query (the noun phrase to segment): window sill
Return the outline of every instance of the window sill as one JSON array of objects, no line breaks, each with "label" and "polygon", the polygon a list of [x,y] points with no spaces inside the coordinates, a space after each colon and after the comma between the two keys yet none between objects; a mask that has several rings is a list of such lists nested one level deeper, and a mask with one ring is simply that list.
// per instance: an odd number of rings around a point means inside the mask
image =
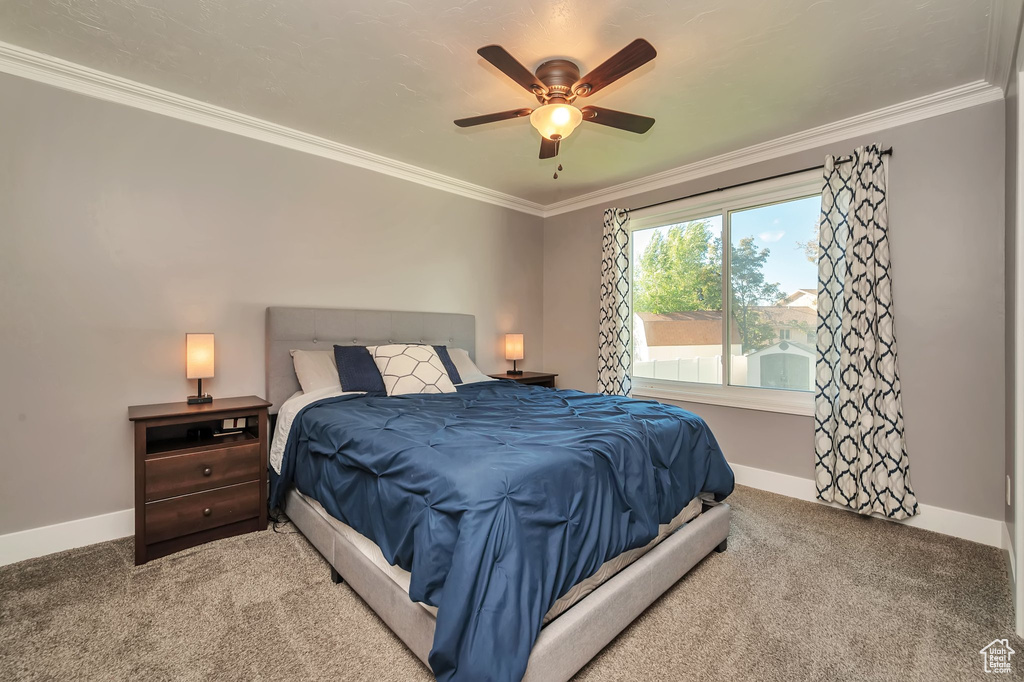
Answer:
[{"label": "window sill", "polygon": [[709,386],[705,388],[689,385],[685,387],[663,386],[636,382],[633,387],[632,396],[665,400],[716,405],[737,408],[814,417],[814,398],[813,393],[732,387]]}]

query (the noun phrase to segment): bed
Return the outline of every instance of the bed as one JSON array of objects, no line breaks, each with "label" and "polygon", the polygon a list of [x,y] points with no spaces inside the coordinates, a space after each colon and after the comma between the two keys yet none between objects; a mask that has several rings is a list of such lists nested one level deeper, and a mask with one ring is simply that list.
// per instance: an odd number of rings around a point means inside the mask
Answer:
[{"label": "bed", "polygon": [[[724,549],[729,527],[729,507],[720,501],[732,491],[733,478],[712,434],[698,417],[659,404],[498,382],[459,385],[457,393],[440,396],[334,396],[310,402],[293,416],[287,450],[272,475],[272,498],[332,566],[332,577],[345,580],[440,679],[567,680],[707,553]],[[475,352],[475,319],[466,315],[300,308],[267,308],[267,392],[274,413],[299,390],[289,351],[402,342],[444,345]]]}]

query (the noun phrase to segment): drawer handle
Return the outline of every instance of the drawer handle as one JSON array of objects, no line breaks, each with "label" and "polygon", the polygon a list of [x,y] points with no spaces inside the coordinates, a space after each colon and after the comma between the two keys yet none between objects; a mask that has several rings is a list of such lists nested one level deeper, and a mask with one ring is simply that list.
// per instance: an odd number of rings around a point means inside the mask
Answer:
[{"label": "drawer handle", "polygon": [[206,466],[203,470],[203,476],[209,477],[212,473],[212,468]]},{"label": "drawer handle", "polygon": [[208,517],[212,514],[212,510],[210,508],[207,508],[203,509],[203,515],[207,517]]}]

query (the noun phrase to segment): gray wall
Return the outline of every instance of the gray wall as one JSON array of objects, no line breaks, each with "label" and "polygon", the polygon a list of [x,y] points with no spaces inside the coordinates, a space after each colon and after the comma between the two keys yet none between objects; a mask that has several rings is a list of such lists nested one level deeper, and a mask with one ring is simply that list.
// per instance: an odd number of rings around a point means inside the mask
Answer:
[{"label": "gray wall", "polygon": [[[1014,487],[1020,483],[1016,480],[1014,456],[1015,370],[1016,365],[1014,344],[1015,312],[1016,299],[1015,295],[1017,184],[1018,124],[1018,90],[1016,69],[1014,69],[1005,101],[1005,243],[1005,285],[1006,319],[1004,342],[1005,366],[1005,450],[1004,461],[1005,475],[1012,479]],[[1006,505],[1004,519],[1007,523],[1012,553],[1014,544],[1015,521],[1013,505]]]},{"label": "gray wall", "polygon": [[[1021,359],[1016,357],[1015,338],[1018,303],[1016,293],[1016,278],[1021,264],[1017,262],[1017,215],[1020,198],[1018,194],[1018,181],[1020,109],[1018,74],[1024,67],[1024,56],[1021,52],[1022,33],[1018,25],[1017,39],[1005,102],[1005,289],[1006,307],[1005,348],[1006,370],[1005,401],[1005,475],[1011,478],[1015,498],[1019,484],[1015,463],[1015,427],[1014,418],[1017,412],[1016,397],[1016,370]],[[1005,507],[1005,521],[1008,527],[1011,556],[1016,550],[1016,511],[1011,504]]]},{"label": "gray wall", "polygon": [[[311,305],[475,313],[480,364],[486,371],[504,368],[499,335],[514,330],[526,333],[526,368],[560,372],[560,386],[595,389],[601,205],[542,220],[348,166],[0,74],[0,235],[0,372],[5,390],[0,400],[4,476],[0,477],[0,534],[132,507],[132,450],[127,405],[180,399],[195,387],[184,379],[183,336],[188,330],[217,333],[217,377],[207,384],[215,395],[263,393],[263,309],[268,305]],[[1012,357],[1006,349],[1004,244],[1009,230],[1003,150],[1006,106],[1016,107],[1015,97],[1008,106],[998,102],[614,202],[618,206],[634,206],[819,163],[826,152],[845,153],[861,142],[876,141],[896,147],[891,167],[891,233],[898,334],[913,482],[921,502],[1002,519],[1002,472],[1013,470],[1006,447],[1005,370]],[[798,476],[813,474],[810,418],[684,403],[710,421],[731,461]]]},{"label": "gray wall", "polygon": [[542,220],[353,167],[0,74],[0,348],[2,464],[0,479],[0,534],[133,507],[133,467],[128,405],[183,399],[195,386],[184,378],[184,334],[189,331],[216,332],[217,376],[206,385],[217,396],[264,393],[264,308],[269,305],[337,306],[469,313],[477,316],[478,359],[485,372],[505,368],[499,335],[509,330],[525,333],[527,368],[542,368]]},{"label": "gray wall", "polygon": [[[616,207],[638,206],[821,163],[826,153],[846,154],[859,144],[876,141],[896,149],[890,167],[890,235],[897,334],[908,447],[914,488],[921,502],[990,518],[1003,519],[1004,421],[1004,334],[1004,103],[994,102],[855,139],[613,202]],[[593,206],[544,220],[544,357],[546,370],[560,373],[559,385],[593,391],[596,381],[602,206]],[[807,478],[813,477],[812,418],[686,403],[685,407],[707,418],[732,462]]]}]

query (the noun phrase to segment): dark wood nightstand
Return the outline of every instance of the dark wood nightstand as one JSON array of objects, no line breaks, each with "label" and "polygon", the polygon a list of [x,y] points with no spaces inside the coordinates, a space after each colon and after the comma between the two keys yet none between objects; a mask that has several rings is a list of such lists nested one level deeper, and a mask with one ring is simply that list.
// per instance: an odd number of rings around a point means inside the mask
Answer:
[{"label": "dark wood nightstand", "polygon": [[135,510],[136,516],[135,565],[202,543],[267,528],[268,461],[268,402],[255,396],[215,399],[211,403],[192,405],[182,402],[128,407],[128,415],[135,428]]},{"label": "dark wood nightstand", "polygon": [[551,388],[555,388],[555,378],[559,374],[550,373],[523,371],[522,374],[513,375],[507,373],[487,375],[492,378],[512,380],[522,384],[535,385]]}]

